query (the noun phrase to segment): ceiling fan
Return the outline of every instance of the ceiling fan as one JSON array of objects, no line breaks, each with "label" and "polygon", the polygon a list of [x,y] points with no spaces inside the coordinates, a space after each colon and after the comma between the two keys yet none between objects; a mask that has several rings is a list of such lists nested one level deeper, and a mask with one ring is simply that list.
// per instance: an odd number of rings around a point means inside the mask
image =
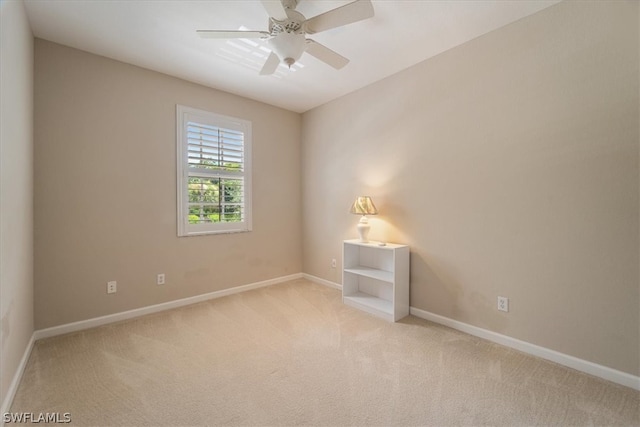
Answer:
[{"label": "ceiling fan", "polygon": [[260,0],[263,6],[269,15],[269,24],[268,31],[237,30],[233,31],[223,30],[197,30],[197,34],[204,38],[228,39],[233,38],[259,38],[267,41],[272,50],[260,72],[261,75],[269,75],[274,73],[281,61],[290,67],[306,52],[336,69],[344,67],[349,60],[323,45],[305,37],[305,34],[312,34],[331,29],[373,17],[374,12],[371,0],[357,0],[308,19],[295,9],[300,0]]}]

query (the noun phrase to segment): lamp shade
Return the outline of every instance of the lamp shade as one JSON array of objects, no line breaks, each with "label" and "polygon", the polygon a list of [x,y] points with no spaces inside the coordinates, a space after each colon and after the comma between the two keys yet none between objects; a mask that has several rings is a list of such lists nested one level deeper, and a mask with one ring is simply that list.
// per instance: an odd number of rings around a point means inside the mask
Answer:
[{"label": "lamp shade", "polygon": [[358,196],[350,209],[350,213],[354,214],[365,215],[377,215],[378,213],[377,209],[369,196]]}]

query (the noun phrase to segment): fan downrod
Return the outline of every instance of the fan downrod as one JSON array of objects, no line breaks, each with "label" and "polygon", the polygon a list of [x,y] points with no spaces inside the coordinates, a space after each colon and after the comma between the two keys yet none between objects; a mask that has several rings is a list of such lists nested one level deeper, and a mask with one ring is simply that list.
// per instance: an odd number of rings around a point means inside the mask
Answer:
[{"label": "fan downrod", "polygon": [[299,0],[281,0],[282,3],[284,8],[287,9],[295,10],[295,9],[297,6]]}]

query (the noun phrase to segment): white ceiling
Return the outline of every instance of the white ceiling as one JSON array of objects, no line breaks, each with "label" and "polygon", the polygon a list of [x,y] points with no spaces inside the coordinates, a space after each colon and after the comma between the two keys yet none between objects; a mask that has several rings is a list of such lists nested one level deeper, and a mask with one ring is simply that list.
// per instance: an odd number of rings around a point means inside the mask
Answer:
[{"label": "white ceiling", "polygon": [[[196,35],[195,29],[213,29],[236,30],[242,27],[253,30],[268,30],[268,17],[260,1],[238,0],[180,1],[118,0],[26,0],[25,4],[34,36],[160,72],[298,112],[303,112],[365,86],[486,33],[553,5],[560,0],[458,0],[373,0],[375,14],[373,18],[309,36],[352,60],[344,69],[336,70],[305,53],[300,60],[304,67],[293,67],[293,72],[281,65],[275,76],[259,76],[258,72],[264,60],[251,53],[243,52],[250,46],[241,40],[224,40],[202,39]],[[350,2],[329,0],[302,0],[296,9],[308,18]],[[253,51],[268,55],[258,47]]]}]

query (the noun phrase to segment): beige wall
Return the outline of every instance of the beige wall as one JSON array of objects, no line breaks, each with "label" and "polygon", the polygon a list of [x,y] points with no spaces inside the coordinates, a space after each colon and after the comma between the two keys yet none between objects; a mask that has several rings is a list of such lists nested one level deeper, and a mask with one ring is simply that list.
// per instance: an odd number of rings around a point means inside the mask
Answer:
[{"label": "beige wall", "polygon": [[0,394],[1,410],[6,410],[9,387],[17,371],[34,329],[33,316],[33,104],[33,39],[22,1],[3,1],[0,5],[0,225]]},{"label": "beige wall", "polygon": [[[356,195],[370,194],[382,214],[372,219],[371,238],[411,244],[411,306],[636,375],[640,374],[639,359],[639,134],[638,3],[634,1],[604,2],[563,2],[309,112],[303,114],[303,221],[304,272],[340,283],[339,269],[330,269],[330,258],[340,258],[342,239],[355,238],[357,218],[347,212]],[[510,297],[510,313],[496,311],[497,295]]]},{"label": "beige wall", "polygon": [[[35,328],[40,329],[301,272],[300,157],[301,118],[298,114],[129,65],[45,41],[35,40]],[[176,225],[176,103],[250,120],[253,124],[253,232],[178,238]],[[118,281],[118,292],[107,296],[105,283],[110,280]],[[157,273],[166,273],[167,284],[161,287],[155,284]]]}]

